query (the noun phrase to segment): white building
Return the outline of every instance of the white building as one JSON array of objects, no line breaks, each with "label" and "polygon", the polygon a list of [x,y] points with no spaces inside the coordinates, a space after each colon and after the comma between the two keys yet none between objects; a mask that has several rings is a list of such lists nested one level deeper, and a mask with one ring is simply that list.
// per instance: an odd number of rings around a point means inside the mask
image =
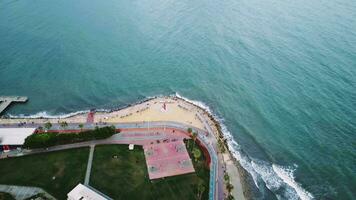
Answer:
[{"label": "white building", "polygon": [[27,137],[35,132],[36,128],[0,128],[0,145],[11,145],[18,146],[23,145],[26,138]]},{"label": "white building", "polygon": [[99,192],[82,184],[79,183],[74,189],[67,194],[68,200],[112,200],[108,197],[107,197]]},{"label": "white building", "polygon": [[3,149],[5,152],[11,149],[10,148],[9,146],[22,146],[24,143],[26,138],[30,135],[34,133],[36,129],[34,128],[0,128],[0,149]]}]

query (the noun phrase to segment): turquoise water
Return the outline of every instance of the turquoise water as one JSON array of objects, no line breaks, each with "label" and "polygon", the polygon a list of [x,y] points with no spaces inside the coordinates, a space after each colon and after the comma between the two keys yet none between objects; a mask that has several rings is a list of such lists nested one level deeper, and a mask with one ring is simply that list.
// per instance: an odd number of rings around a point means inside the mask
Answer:
[{"label": "turquoise water", "polygon": [[255,198],[270,199],[271,195],[281,199],[354,199],[356,194],[356,3],[352,0],[317,1],[267,0],[177,1],[145,0],[71,1],[19,0],[15,1],[1,0],[0,5],[0,95],[27,95],[30,100],[27,104],[14,106],[6,112],[12,115],[56,115],[94,108],[112,108],[126,105],[154,95],[169,95],[177,93],[187,98],[205,103],[222,121],[227,129],[225,133],[233,136],[235,143],[231,142],[243,166],[251,175],[260,192]]}]

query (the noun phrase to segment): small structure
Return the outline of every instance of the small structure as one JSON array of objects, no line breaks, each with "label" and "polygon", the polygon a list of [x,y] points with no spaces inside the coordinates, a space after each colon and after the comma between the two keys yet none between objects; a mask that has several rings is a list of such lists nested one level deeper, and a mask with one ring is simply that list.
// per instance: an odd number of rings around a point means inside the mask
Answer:
[{"label": "small structure", "polygon": [[97,191],[89,186],[85,186],[85,185],[79,183],[76,187],[71,190],[67,195],[67,200],[110,200],[112,199],[108,197]]},{"label": "small structure", "polygon": [[19,102],[23,103],[27,101],[28,99],[27,97],[15,96],[0,96],[0,114],[13,102]]},{"label": "small structure", "polygon": [[129,144],[129,150],[133,150],[134,148],[134,144]]},{"label": "small structure", "polygon": [[27,137],[35,132],[36,128],[0,128],[0,149],[2,149],[5,151],[9,151],[11,146],[13,148],[17,147],[21,147],[24,144],[25,140]]},{"label": "small structure", "polygon": [[93,108],[92,111],[91,109],[87,116],[87,123],[92,123],[90,124],[94,123],[94,119],[95,111]]}]

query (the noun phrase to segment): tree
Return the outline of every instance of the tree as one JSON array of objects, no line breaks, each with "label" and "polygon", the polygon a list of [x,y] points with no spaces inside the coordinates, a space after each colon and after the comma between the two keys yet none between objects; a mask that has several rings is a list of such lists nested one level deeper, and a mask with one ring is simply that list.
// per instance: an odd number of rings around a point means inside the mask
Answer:
[{"label": "tree", "polygon": [[197,196],[199,200],[203,199],[202,198],[202,196],[205,190],[205,187],[202,181],[200,183],[199,181],[198,188],[198,192]]},{"label": "tree", "polygon": [[60,121],[60,125],[64,130],[68,125],[66,121],[62,121],[61,123]]},{"label": "tree", "polygon": [[228,174],[226,173],[225,172],[224,177],[225,182],[227,182],[227,184],[230,180],[230,178]]},{"label": "tree", "polygon": [[50,129],[51,129],[52,125],[49,121],[44,124],[44,125],[46,132]]},{"label": "tree", "polygon": [[197,138],[197,134],[198,136],[197,132],[193,132],[192,134],[192,138],[194,141],[195,142]]},{"label": "tree", "polygon": [[231,194],[228,194],[227,198],[226,196],[226,200],[234,200],[235,199]]},{"label": "tree", "polygon": [[187,131],[190,135],[192,132],[192,128],[188,128]]},{"label": "tree", "polygon": [[79,124],[78,126],[82,132],[84,125],[83,124]]},{"label": "tree", "polygon": [[218,145],[221,153],[225,153],[226,151],[224,144],[221,140],[220,138],[218,141]]},{"label": "tree", "polygon": [[229,182],[226,186],[226,188],[229,193],[230,194],[233,188],[234,188],[232,184],[230,183]]},{"label": "tree", "polygon": [[37,134],[33,134],[29,136],[25,139],[24,147],[27,148],[42,148],[56,145],[67,144],[71,143],[87,141],[92,140],[96,140],[108,138],[115,134],[116,134],[116,130],[112,127],[103,127],[95,130],[89,130],[78,133],[67,133],[65,134],[49,132],[45,133]]},{"label": "tree", "polygon": [[196,141],[197,137],[197,134],[198,136],[197,132],[193,132],[192,134],[192,138],[194,142],[193,145],[193,149],[195,146]]},{"label": "tree", "polygon": [[194,148],[193,151],[193,155],[195,159],[196,163],[198,160],[201,156],[201,152],[198,148]]}]

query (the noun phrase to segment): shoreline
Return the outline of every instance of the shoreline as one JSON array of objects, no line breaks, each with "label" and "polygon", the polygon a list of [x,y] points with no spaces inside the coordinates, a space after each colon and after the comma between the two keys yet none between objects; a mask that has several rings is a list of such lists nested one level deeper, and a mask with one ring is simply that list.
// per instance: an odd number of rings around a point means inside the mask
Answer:
[{"label": "shoreline", "polygon": [[[177,98],[179,98],[184,101],[204,111],[204,115],[205,113],[213,123],[216,128],[217,132],[218,135],[214,135],[220,139],[224,142],[224,146],[228,153],[229,157],[233,162],[233,163],[237,169],[239,175],[238,180],[240,183],[242,187],[242,194],[244,199],[249,200],[255,199],[256,194],[252,191],[257,190],[257,189],[254,184],[252,178],[252,176],[242,167],[240,163],[231,151],[227,141],[228,139],[224,134],[220,123],[219,120],[214,117],[215,115],[209,110],[211,109],[207,109],[202,106],[198,105],[193,102],[182,97],[178,96]],[[237,199],[241,199],[241,196],[238,198],[234,196]]]},{"label": "shoreline", "polygon": [[[99,117],[95,124],[109,122],[109,120],[117,120],[119,121],[123,119],[125,115],[121,114],[120,118],[118,117],[120,113],[130,113],[129,117],[133,114],[152,106],[158,102],[162,104],[162,100],[167,103],[169,108],[171,102],[178,104],[178,108],[182,102],[183,103],[181,107],[194,114],[195,118],[199,118],[199,120],[193,121],[191,118],[190,124],[185,121],[185,124],[206,130],[202,120],[200,125],[199,123],[200,115],[206,119],[208,125],[211,129],[216,140],[222,141],[225,149],[226,149],[225,153],[217,152],[225,157],[227,153],[228,160],[223,159],[223,163],[228,174],[232,174],[231,170],[237,171],[234,175],[239,174],[236,178],[231,177],[231,181],[234,186],[233,192],[235,199],[252,199],[254,187],[251,184],[251,176],[242,166],[229,148],[228,139],[224,134],[219,120],[214,117],[214,115],[209,108],[202,103],[193,101],[177,95],[163,96],[159,96],[149,97],[131,104],[128,104],[124,106],[110,109],[96,109],[95,115],[98,115]],[[48,121],[54,123],[62,121],[66,121],[84,123],[85,116],[92,111],[91,110],[79,111],[59,116],[47,117],[39,116],[41,117],[23,116],[0,117],[0,124],[30,123],[30,121],[40,124],[42,124]],[[233,165],[232,167],[230,163],[228,167],[226,166],[227,161],[232,161]],[[192,110],[188,110],[191,108],[183,108],[187,105],[191,106]],[[150,119],[148,121],[159,121],[161,120]],[[238,194],[238,197],[235,195]]]}]

